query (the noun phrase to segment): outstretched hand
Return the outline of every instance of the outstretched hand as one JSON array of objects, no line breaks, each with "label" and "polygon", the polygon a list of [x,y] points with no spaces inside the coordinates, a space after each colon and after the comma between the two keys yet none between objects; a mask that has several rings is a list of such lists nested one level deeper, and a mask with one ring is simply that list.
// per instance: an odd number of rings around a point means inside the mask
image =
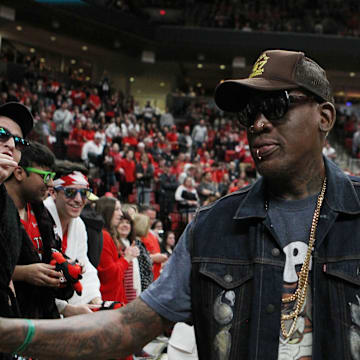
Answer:
[{"label": "outstretched hand", "polygon": [[78,305],[74,305],[68,304],[65,308],[62,314],[63,314],[64,317],[68,317],[77,315],[86,314],[92,313],[94,310],[99,308],[100,306],[101,305],[84,304]]}]

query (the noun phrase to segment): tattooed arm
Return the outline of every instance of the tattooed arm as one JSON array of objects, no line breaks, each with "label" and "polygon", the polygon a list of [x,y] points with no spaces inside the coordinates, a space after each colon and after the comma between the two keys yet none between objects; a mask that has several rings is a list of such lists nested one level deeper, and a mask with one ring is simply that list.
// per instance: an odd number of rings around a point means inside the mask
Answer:
[{"label": "tattooed arm", "polygon": [[[138,298],[122,309],[103,311],[87,315],[75,316],[70,318],[58,320],[42,320],[34,321],[35,327],[35,334],[31,343],[22,354],[40,359],[99,359],[124,357],[140,349],[170,326],[171,322],[163,318]],[[0,352],[11,352],[24,342],[27,331],[27,324],[22,320],[0,318]]]}]

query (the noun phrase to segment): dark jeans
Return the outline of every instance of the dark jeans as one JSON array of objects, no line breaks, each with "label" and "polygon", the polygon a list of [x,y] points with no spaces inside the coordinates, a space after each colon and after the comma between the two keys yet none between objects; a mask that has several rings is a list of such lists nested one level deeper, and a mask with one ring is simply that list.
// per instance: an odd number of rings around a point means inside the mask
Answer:
[{"label": "dark jeans", "polygon": [[125,202],[129,201],[128,200],[129,195],[132,194],[133,190],[133,182],[128,182],[124,181],[120,183],[120,191],[122,199]]},{"label": "dark jeans", "polygon": [[69,135],[69,133],[68,132],[60,131],[56,131],[56,141],[54,149],[55,154],[58,159],[65,159],[67,154],[67,148],[65,144],[65,140],[68,139]]}]

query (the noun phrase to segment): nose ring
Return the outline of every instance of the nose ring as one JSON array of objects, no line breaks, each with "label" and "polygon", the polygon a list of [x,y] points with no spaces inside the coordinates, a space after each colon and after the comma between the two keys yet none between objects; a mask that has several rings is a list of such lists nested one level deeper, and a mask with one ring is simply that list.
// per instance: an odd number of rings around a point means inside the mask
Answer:
[{"label": "nose ring", "polygon": [[[259,122],[258,126],[260,127],[260,131],[263,131],[265,125],[264,122],[260,121],[262,122]],[[252,124],[249,128],[249,132],[253,134],[254,132],[255,134],[255,126],[253,125]]]}]

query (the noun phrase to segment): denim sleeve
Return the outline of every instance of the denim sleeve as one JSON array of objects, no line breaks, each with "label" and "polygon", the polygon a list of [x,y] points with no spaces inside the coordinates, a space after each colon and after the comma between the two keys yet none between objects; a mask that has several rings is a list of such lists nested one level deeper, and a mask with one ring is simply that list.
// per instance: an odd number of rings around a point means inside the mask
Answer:
[{"label": "denim sleeve", "polygon": [[164,268],[159,278],[148,287],[144,292],[140,294],[140,298],[150,307],[156,312],[168,320],[175,322],[186,322],[191,320],[191,303],[190,284],[191,260],[189,250],[189,231],[190,225],[188,225],[181,237],[173,253]]}]

